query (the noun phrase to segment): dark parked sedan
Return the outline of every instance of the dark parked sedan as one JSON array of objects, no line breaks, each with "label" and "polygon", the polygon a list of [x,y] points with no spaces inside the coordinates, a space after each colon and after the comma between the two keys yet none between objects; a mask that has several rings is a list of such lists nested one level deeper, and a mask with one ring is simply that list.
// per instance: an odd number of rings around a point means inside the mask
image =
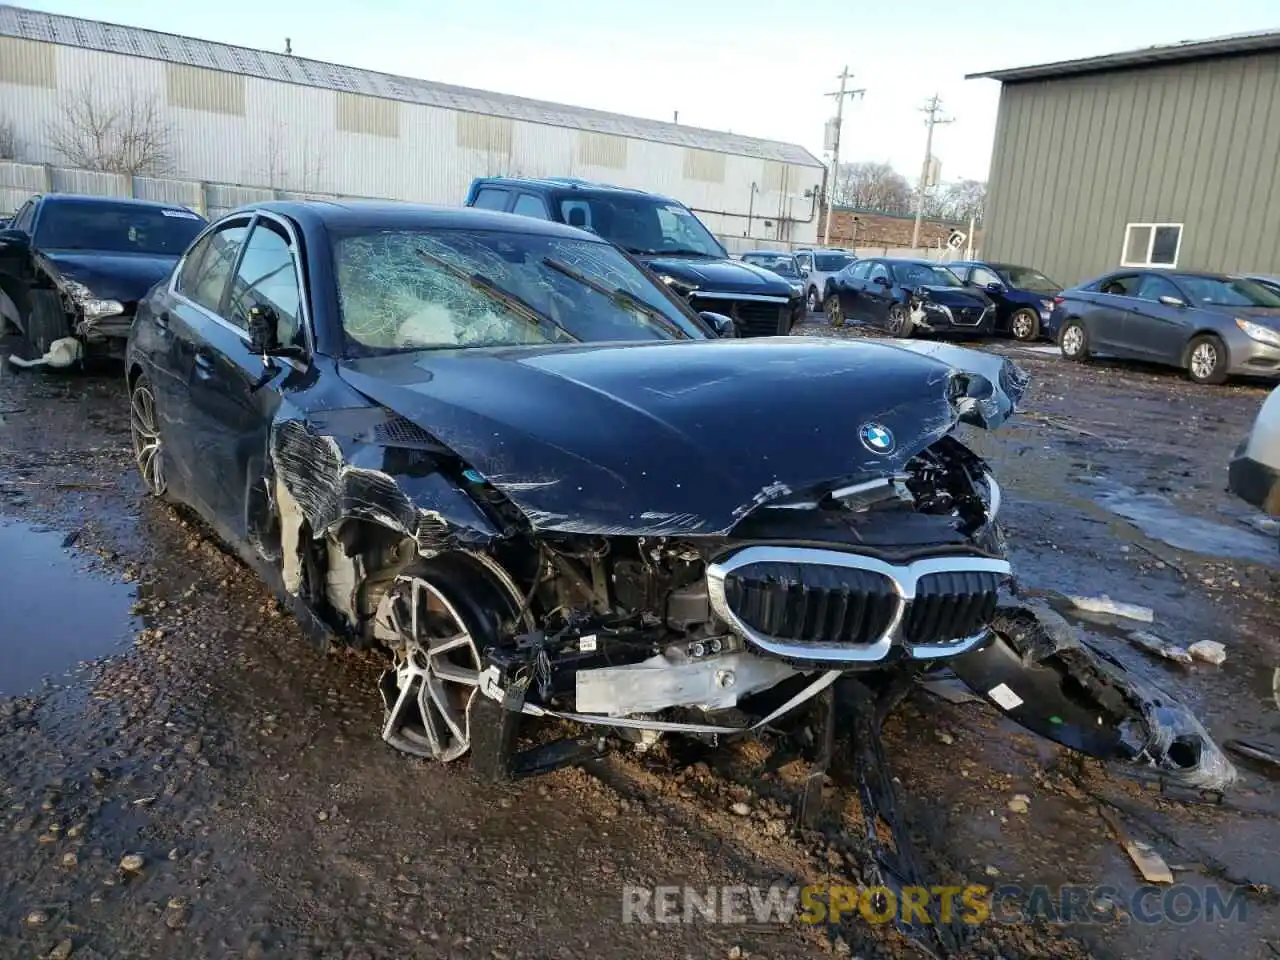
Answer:
[{"label": "dark parked sedan", "polygon": [[984,293],[964,286],[955,274],[942,265],[920,260],[877,258],[856,261],[828,281],[824,299],[824,311],[833,326],[840,326],[847,319],[885,326],[895,337],[908,337],[921,332],[942,332],[986,335],[993,331],[996,313],[992,302]]},{"label": "dark parked sedan", "polygon": [[1050,324],[1065,358],[1084,361],[1095,353],[1157,362],[1184,369],[1194,382],[1222,383],[1231,375],[1280,377],[1280,295],[1254,280],[1218,274],[1123,269],[1061,293]]},{"label": "dark parked sedan", "polygon": [[1015,339],[1026,342],[1040,340],[1042,324],[1050,319],[1055,303],[1055,298],[1062,288],[1039,271],[1032,268],[1005,263],[970,261],[948,263],[948,267],[968,286],[984,291],[994,302],[996,309],[995,331],[1001,333],[1007,333]]},{"label": "dark parked sedan", "polygon": [[8,227],[0,231],[0,288],[7,302],[0,302],[0,329],[5,318],[20,329],[36,358],[43,356],[55,342],[66,339],[75,350],[67,358],[89,351],[121,356],[137,303],[151,287],[169,274],[178,258],[207,223],[202,216],[183,207],[138,200],[53,194],[33,197],[24,204]]}]

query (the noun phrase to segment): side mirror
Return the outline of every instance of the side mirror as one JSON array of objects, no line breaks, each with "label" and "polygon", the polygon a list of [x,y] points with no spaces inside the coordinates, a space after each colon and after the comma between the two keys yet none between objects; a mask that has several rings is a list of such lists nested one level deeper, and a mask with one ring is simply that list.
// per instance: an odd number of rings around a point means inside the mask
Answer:
[{"label": "side mirror", "polygon": [[1167,306],[1181,308],[1186,308],[1186,303],[1182,299],[1173,296],[1163,295],[1158,298],[1160,303]]},{"label": "side mirror", "polygon": [[251,352],[263,358],[282,357],[301,359],[305,357],[305,351],[300,347],[290,344],[283,344],[278,340],[279,315],[270,305],[256,304],[248,310],[248,328]]},{"label": "side mirror", "polygon": [[890,286],[890,282],[888,277],[881,275],[873,278],[872,282],[881,286],[886,287]]},{"label": "side mirror", "polygon": [[802,268],[800,272],[801,279],[806,279],[810,276],[810,272],[808,269]]},{"label": "side mirror", "polygon": [[708,311],[699,312],[699,317],[706,323],[719,338],[737,338],[736,326],[732,318],[722,314]]},{"label": "side mirror", "polygon": [[19,253],[29,250],[30,244],[30,239],[27,233],[21,229],[7,228],[0,230],[0,251],[11,253]]},{"label": "side mirror", "polygon": [[998,282],[994,281],[985,285],[986,291],[992,293],[1003,293],[1005,289],[1004,285]]}]

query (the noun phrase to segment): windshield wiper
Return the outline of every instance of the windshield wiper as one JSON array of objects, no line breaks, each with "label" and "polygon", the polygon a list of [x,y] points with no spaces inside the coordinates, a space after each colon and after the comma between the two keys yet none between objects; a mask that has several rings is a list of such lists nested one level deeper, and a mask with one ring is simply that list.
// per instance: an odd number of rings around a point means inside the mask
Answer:
[{"label": "windshield wiper", "polygon": [[697,250],[685,248],[672,248],[654,249],[630,247],[624,247],[626,251],[635,256],[661,256],[715,258],[717,255]]},{"label": "windshield wiper", "polygon": [[620,305],[638,310],[667,331],[679,338],[689,338],[688,334],[658,309],[624,288],[610,288],[590,278],[572,266],[556,259],[547,257],[541,261],[544,265],[581,284]]},{"label": "windshield wiper", "polygon": [[506,307],[522,319],[536,326],[542,333],[549,327],[574,342],[580,342],[578,338],[551,317],[543,313],[518,296],[498,286],[484,275],[477,273],[469,273],[443,259],[420,248],[416,248],[416,253],[427,262],[444,270],[451,275],[468,283],[495,301]]}]

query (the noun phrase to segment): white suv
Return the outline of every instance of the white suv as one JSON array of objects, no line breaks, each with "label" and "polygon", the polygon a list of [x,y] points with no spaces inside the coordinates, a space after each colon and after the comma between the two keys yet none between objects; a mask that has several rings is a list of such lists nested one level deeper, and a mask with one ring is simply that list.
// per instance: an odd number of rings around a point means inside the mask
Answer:
[{"label": "white suv", "polygon": [[795,256],[802,269],[809,272],[805,280],[807,305],[810,312],[820,312],[827,280],[857,258],[852,252],[839,249],[814,249],[795,250]]}]

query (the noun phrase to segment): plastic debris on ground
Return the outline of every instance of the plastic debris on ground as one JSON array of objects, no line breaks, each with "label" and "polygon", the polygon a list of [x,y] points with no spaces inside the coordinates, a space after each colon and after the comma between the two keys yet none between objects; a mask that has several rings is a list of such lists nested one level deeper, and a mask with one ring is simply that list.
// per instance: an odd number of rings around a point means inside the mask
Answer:
[{"label": "plastic debris on ground", "polygon": [[1159,853],[1147,843],[1132,838],[1115,814],[1104,808],[1100,808],[1099,813],[1112,829],[1118,841],[1124,848],[1147,882],[1152,883],[1173,884],[1174,877],[1169,867]]},{"label": "plastic debris on ground", "polygon": [[1154,613],[1151,608],[1112,600],[1109,596],[1104,594],[1098,597],[1068,596],[1070,603],[1078,609],[1090,613],[1109,615],[1150,623],[1154,622]]},{"label": "plastic debris on ground", "polygon": [[1267,764],[1280,769],[1280,751],[1258,743],[1240,740],[1230,740],[1225,742],[1225,747],[1240,756],[1261,763]]},{"label": "plastic debris on ground", "polygon": [[1166,640],[1153,633],[1146,631],[1134,631],[1128,634],[1128,638],[1137,646],[1146,651],[1179,663],[1191,663],[1193,658],[1186,648]]},{"label": "plastic debris on ground", "polygon": [[1226,649],[1224,645],[1216,641],[1208,640],[1202,640],[1192,644],[1188,648],[1188,653],[1196,659],[1218,666],[1226,660]]}]

